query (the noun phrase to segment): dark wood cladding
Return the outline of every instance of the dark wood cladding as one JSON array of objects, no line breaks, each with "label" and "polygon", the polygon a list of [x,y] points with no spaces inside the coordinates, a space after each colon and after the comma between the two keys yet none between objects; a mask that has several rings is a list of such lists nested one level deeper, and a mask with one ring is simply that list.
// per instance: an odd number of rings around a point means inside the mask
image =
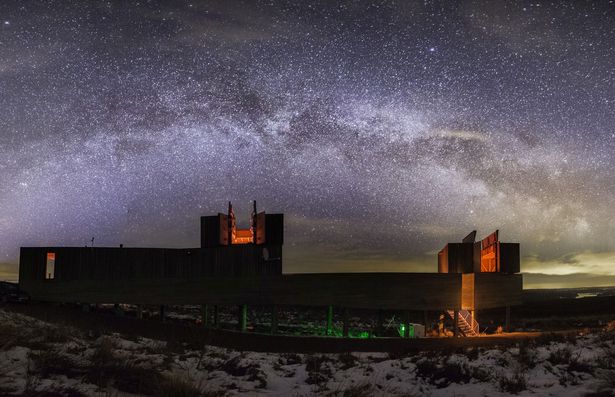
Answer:
[{"label": "dark wood cladding", "polygon": [[474,296],[475,308],[479,310],[481,309],[503,307],[517,305],[522,303],[522,293],[523,283],[521,274],[484,273],[474,273]]},{"label": "dark wood cladding", "polygon": [[[282,273],[282,247],[277,245],[260,245],[246,244],[228,246],[191,249],[123,248],[53,247],[22,248],[20,259],[20,282],[31,280],[44,279],[45,273],[46,254],[53,251],[56,255],[55,281],[84,280],[118,280],[184,278],[201,277],[209,275],[231,275],[235,276],[250,275],[273,275]],[[266,247],[269,256],[264,258],[263,251]]]},{"label": "dark wood cladding", "polygon": [[212,216],[205,216],[201,217],[201,247],[203,248],[214,247],[222,245],[228,245],[228,217],[224,213]]},{"label": "dark wood cladding", "polygon": [[[438,254],[438,271],[441,273],[481,273],[481,252],[484,252],[480,242],[475,243],[448,243]],[[509,243],[495,242],[487,248],[496,250],[497,265],[494,271],[507,274],[514,274],[520,272],[520,247],[519,243]]]},{"label": "dark wood cladding", "polygon": [[325,306],[330,305],[350,308],[416,310],[440,310],[444,308],[460,308],[461,274],[411,273],[348,273],[344,274],[301,274],[253,277],[212,276],[195,278],[119,279],[102,281],[92,280],[27,280],[21,287],[38,300],[67,302],[158,304],[243,304],[264,305],[277,304],[307,306]]},{"label": "dark wood cladding", "polygon": [[473,271],[473,251],[474,243],[449,243],[444,248],[439,255],[439,267],[438,265],[439,272],[446,273],[469,273]]}]

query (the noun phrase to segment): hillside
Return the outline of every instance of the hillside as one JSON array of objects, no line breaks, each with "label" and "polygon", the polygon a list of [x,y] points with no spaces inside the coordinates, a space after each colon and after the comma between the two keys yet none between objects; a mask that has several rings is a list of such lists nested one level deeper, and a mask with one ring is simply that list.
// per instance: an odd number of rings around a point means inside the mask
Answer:
[{"label": "hillside", "polygon": [[208,346],[196,348],[187,344],[165,342],[141,337],[101,332],[51,324],[20,314],[0,309],[0,394],[17,395],[38,395],[43,392],[69,396],[92,395],[165,395],[206,396],[239,395],[306,396],[315,394],[342,396],[402,395],[462,396],[519,394],[523,395],[544,394],[564,396],[589,395],[608,395],[615,386],[615,330],[608,328],[585,335],[548,335],[531,342],[522,342],[513,347],[468,348],[427,351],[412,355],[400,355],[388,353],[320,354],[283,354],[244,352]]}]

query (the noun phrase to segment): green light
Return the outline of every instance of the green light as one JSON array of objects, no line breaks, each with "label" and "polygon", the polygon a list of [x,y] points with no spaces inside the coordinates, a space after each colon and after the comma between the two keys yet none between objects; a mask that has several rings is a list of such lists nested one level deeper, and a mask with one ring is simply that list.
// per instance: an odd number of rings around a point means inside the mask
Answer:
[{"label": "green light", "polygon": [[[400,337],[404,337],[405,335],[405,324],[400,324],[398,328],[398,333]],[[414,327],[415,326],[411,325],[409,327],[408,337],[410,338],[414,338]]]}]

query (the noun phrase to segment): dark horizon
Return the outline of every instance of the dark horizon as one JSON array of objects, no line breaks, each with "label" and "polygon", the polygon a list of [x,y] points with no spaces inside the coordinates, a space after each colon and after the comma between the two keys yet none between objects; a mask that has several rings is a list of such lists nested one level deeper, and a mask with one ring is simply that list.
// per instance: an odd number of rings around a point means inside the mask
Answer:
[{"label": "dark horizon", "polygon": [[234,201],[239,221],[246,224],[254,198],[262,211],[286,213],[285,272],[405,271],[435,273],[438,249],[476,229],[481,236],[499,228],[502,240],[520,242],[525,286],[615,286],[615,221],[611,215],[615,196],[615,75],[615,5],[611,3],[558,4],[469,1],[443,5],[427,2],[342,3],[251,2],[63,3],[5,1],[0,6],[0,159],[0,279],[16,277],[19,246],[83,246],[94,236],[96,246],[190,247],[199,245],[198,216],[223,210],[228,200]]}]

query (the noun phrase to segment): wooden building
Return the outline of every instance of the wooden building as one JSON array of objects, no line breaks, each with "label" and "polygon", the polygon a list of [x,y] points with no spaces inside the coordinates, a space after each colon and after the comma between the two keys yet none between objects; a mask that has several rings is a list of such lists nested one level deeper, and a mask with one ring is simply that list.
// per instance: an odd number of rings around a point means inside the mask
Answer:
[{"label": "wooden building", "polygon": [[252,213],[250,229],[237,229],[231,204],[227,213],[201,217],[201,247],[188,249],[83,247],[22,247],[20,255],[20,287],[35,300],[59,302],[102,303],[126,303],[140,305],[176,305],[188,304],[213,305],[272,305],[315,306],[383,310],[424,311],[449,311],[463,334],[472,335],[463,325],[464,310],[475,314],[476,308],[506,307],[520,303],[522,284],[518,269],[518,244],[516,268],[503,258],[510,250],[498,242],[496,271],[474,272],[474,243],[450,244],[439,255],[439,273],[346,273],[324,274],[284,274],[282,270],[283,214]]}]

